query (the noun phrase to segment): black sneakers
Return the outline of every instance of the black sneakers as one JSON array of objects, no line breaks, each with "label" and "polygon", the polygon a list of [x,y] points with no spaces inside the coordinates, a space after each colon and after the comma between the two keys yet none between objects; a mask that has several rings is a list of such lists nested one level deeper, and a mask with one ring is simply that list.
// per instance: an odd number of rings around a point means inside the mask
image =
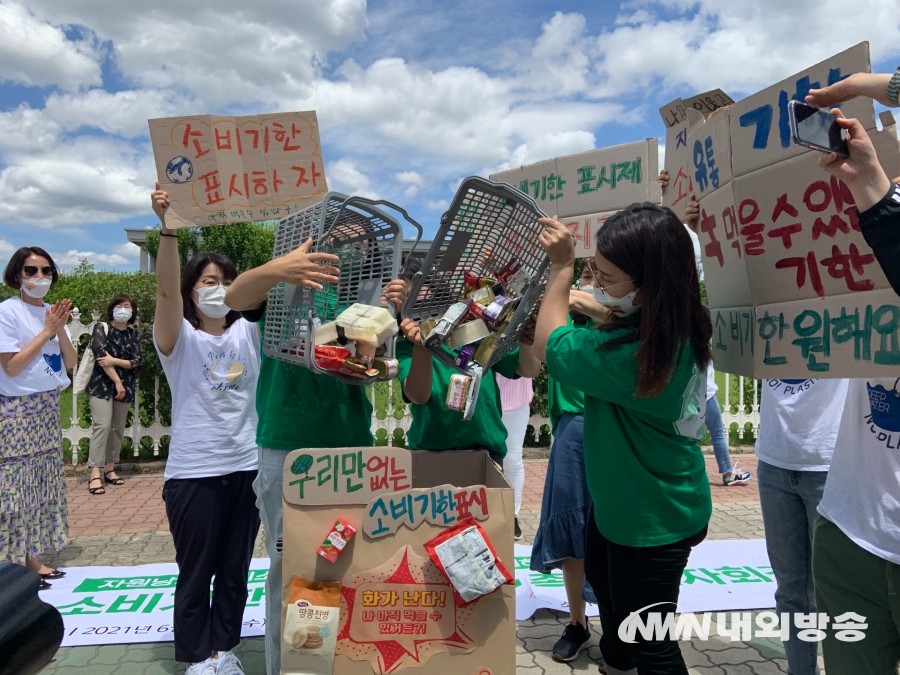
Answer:
[{"label": "black sneakers", "polygon": [[519,525],[517,517],[514,520],[514,540],[518,541],[522,539],[523,535],[522,531]]},{"label": "black sneakers", "polygon": [[555,661],[562,662],[569,662],[575,660],[581,650],[586,647],[591,638],[591,634],[589,624],[583,627],[579,624],[570,624],[565,629],[562,636],[553,647],[552,653],[552,657]]}]

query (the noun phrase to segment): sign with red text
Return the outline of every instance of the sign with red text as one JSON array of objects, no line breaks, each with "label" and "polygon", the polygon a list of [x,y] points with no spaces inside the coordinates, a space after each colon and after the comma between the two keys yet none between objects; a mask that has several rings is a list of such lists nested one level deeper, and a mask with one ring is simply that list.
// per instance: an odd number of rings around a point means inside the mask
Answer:
[{"label": "sign with red text", "polygon": [[[572,223],[569,228],[577,232],[576,222],[589,222],[588,229],[597,224],[597,216],[613,213],[635,202],[650,201],[658,203],[660,199],[657,139],[640,141],[547,160],[490,175],[491,180],[512,185],[535,200],[541,210],[550,215],[557,215],[563,222]],[[576,255],[582,257],[593,254],[594,247],[592,238],[579,240],[576,234]]]},{"label": "sign with red text", "polygon": [[691,193],[696,191],[692,177],[694,157],[698,152],[701,156],[705,150],[702,146],[698,148],[688,147],[688,134],[714,112],[734,103],[732,99],[719,88],[687,99],[678,98],[662,107],[659,111],[666,127],[664,167],[669,175],[669,184],[662,196],[662,204],[671,208],[683,221],[686,206]]},{"label": "sign with red text", "polygon": [[[688,174],[701,205],[698,227],[707,293],[714,323],[713,345],[717,369],[759,378],[855,377],[900,371],[900,317],[898,301],[860,230],[856,206],[848,187],[817,166],[821,154],[792,143],[787,116],[789,100],[803,100],[809,90],[833,83],[854,72],[870,71],[868,45],[864,42],[734,104],[689,131],[686,144],[690,155]],[[888,176],[900,175],[900,153],[892,117],[883,117],[884,130],[878,131],[871,99],[854,99],[841,106],[846,116],[859,118],[872,138]]]},{"label": "sign with red text", "polygon": [[[448,579],[429,558],[424,544],[468,516],[476,518],[500,560],[513,564],[513,490],[487,452],[462,450],[434,451],[379,447],[303,449],[286,453],[283,476],[283,610],[293,580],[341,582],[340,622],[331,634],[336,637],[335,658],[326,670],[336,675],[381,675],[411,670],[422,675],[444,675],[448,673],[511,673],[515,671],[515,588],[509,583],[464,605],[458,602]],[[338,519],[356,531],[334,559],[323,557],[317,550]],[[304,649],[282,648],[282,671],[287,673],[312,671]]]},{"label": "sign with red text", "polygon": [[167,225],[174,228],[281,219],[321,200],[328,191],[315,111],[307,111],[233,117],[209,115],[154,119],[148,120],[159,182],[172,198],[167,217]]}]

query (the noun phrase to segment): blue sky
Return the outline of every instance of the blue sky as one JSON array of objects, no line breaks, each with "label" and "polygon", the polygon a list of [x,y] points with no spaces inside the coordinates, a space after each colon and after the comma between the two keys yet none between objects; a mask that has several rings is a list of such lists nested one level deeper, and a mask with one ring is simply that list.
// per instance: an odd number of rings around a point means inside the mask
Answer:
[{"label": "blue sky", "polygon": [[279,0],[125,3],[106,0],[0,1],[0,261],[21,245],[42,245],[67,269],[86,257],[99,269],[136,270],[139,250],[128,243],[123,228],[153,226],[148,194],[156,180],[146,119],[199,113],[236,114],[316,109],[329,185],[331,190],[389,200],[406,208],[431,237],[460,180],[556,156],[653,137],[665,136],[657,109],[668,101],[719,87],[737,100],[863,40],[869,40],[874,70],[891,72],[900,61],[900,14],[893,2],[858,0],[850,10],[844,0],[735,2],[731,0],[548,2],[532,0],[375,0]]}]

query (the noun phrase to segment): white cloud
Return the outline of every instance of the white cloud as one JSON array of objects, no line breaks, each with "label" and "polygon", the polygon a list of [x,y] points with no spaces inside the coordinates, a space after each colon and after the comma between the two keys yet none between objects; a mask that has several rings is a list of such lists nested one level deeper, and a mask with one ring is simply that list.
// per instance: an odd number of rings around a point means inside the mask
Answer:
[{"label": "white cloud", "polygon": [[98,88],[77,94],[52,94],[47,99],[44,111],[47,118],[60,127],[70,132],[88,128],[98,129],[106,133],[128,138],[148,136],[147,119],[179,115],[174,99],[175,95],[171,90],[130,90],[111,93]]},{"label": "white cloud", "polygon": [[380,198],[378,194],[373,191],[371,179],[365,174],[350,160],[343,159],[329,164],[327,169],[329,185],[329,189],[349,195],[354,195],[374,199]]},{"label": "white cloud", "polygon": [[411,171],[395,173],[394,176],[395,180],[402,185],[407,185],[404,191],[404,195],[409,198],[413,198],[424,185],[425,181],[424,177],[417,172]]},{"label": "white cloud", "polygon": [[62,253],[51,253],[55,261],[60,268],[64,270],[70,270],[78,266],[82,260],[86,260],[91,264],[98,268],[123,266],[133,262],[133,260],[117,253],[101,253],[93,251],[81,251],[72,249]]},{"label": "white cloud", "polygon": [[85,136],[70,140],[43,154],[15,154],[6,168],[0,171],[0,192],[7,197],[0,202],[0,222],[31,225],[41,228],[77,227],[93,223],[112,222],[147,210],[147,195],[155,174],[152,159],[145,150],[137,151],[129,144],[106,138]]},{"label": "white cloud", "polygon": [[97,85],[101,82],[100,57],[95,42],[89,33],[74,39],[59,27],[37,17],[20,4],[13,2],[1,2],[0,7],[0,80],[19,83],[30,86],[58,86],[67,90],[74,90],[87,85]]}]

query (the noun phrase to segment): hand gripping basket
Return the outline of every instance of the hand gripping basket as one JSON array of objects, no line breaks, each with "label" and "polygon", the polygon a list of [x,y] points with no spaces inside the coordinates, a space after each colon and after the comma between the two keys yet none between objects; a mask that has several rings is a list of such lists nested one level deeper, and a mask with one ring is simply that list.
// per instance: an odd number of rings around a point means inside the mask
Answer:
[{"label": "hand gripping basket", "polygon": [[[402,223],[380,206],[400,213],[417,231],[416,244],[421,239],[422,229],[403,209],[389,202],[329,192],[322,201],[279,221],[272,257],[282,256],[296,249],[311,237],[314,243],[311,250],[333,252],[341,259],[333,264],[341,270],[338,285],[327,285],[319,291],[303,286],[280,283],[270,290],[267,305],[263,348],[267,356],[305,367],[317,373],[338,378],[347,383],[364,385],[373,382],[376,378],[356,377],[318,367],[315,358],[315,333],[317,325],[334,320],[344,310],[355,303],[379,306],[383,288],[401,273],[403,230]],[[395,338],[388,341],[386,356],[393,357]]]},{"label": "hand gripping basket", "polygon": [[469,177],[463,181],[449,209],[442,218],[440,227],[419,271],[413,278],[413,286],[403,309],[403,316],[419,322],[428,319],[439,320],[450,306],[463,298],[465,291],[465,271],[481,277],[495,277],[512,263],[520,265],[517,277],[528,280],[509,292],[518,303],[510,321],[501,332],[497,346],[483,366],[458,367],[446,349],[439,346],[430,348],[434,356],[472,376],[476,387],[481,373],[514,350],[544,291],[549,261],[538,239],[542,228],[536,220],[545,215],[531,198],[515,188],[478,177]]}]

